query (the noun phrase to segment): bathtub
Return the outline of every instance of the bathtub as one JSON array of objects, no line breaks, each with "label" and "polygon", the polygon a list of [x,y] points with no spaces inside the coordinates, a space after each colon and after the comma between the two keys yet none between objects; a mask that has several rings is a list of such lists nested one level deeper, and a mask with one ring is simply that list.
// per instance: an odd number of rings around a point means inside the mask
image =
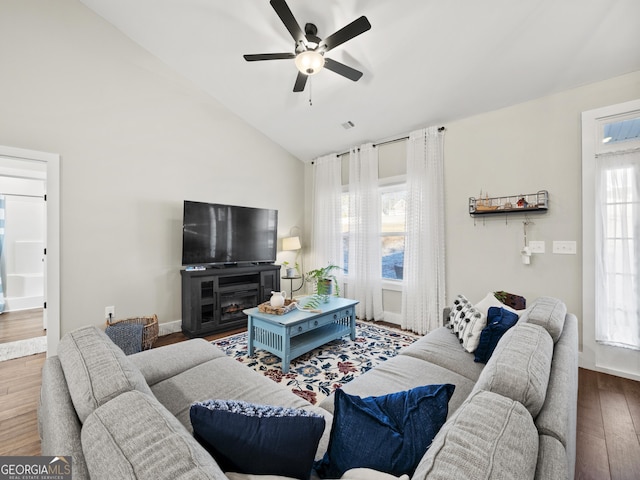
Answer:
[{"label": "bathtub", "polygon": [[44,278],[42,273],[36,273],[32,274],[7,274],[5,290],[5,311],[12,311],[29,309],[42,307],[44,300]]},{"label": "bathtub", "polygon": [[43,253],[43,241],[27,241],[14,241],[11,251],[12,258],[8,260],[9,272],[6,276],[6,285],[4,285],[5,305],[5,311],[12,311],[38,308],[43,306],[44,298],[44,282],[42,257]]}]

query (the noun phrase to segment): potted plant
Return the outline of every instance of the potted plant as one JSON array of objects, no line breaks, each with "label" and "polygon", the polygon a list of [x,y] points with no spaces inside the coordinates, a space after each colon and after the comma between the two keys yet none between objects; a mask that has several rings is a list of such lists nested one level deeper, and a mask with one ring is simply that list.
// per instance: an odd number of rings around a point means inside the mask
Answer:
[{"label": "potted plant", "polygon": [[285,261],[283,261],[282,264],[284,267],[286,271],[286,277],[288,278],[292,278],[297,276],[299,271],[299,266],[298,262],[295,263],[293,267],[289,267],[290,263],[291,262]]},{"label": "potted plant", "polygon": [[338,297],[340,294],[339,284],[334,273],[335,270],[342,270],[342,268],[334,264],[330,264],[324,267],[312,270],[306,273],[306,277],[307,281],[313,281],[315,284],[315,295],[322,297],[325,302],[328,301],[328,297],[333,294]]}]

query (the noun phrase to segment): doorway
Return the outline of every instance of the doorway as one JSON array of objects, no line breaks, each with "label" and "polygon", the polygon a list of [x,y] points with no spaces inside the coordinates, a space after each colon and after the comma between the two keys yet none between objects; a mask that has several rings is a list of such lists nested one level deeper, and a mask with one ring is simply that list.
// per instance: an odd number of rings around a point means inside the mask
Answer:
[{"label": "doorway", "polygon": [[56,354],[60,331],[59,313],[59,155],[0,146],[0,194],[6,194],[0,201],[5,207],[5,233],[4,254],[5,260],[3,280],[3,300],[6,310],[0,317],[0,361],[46,351],[51,355]]}]

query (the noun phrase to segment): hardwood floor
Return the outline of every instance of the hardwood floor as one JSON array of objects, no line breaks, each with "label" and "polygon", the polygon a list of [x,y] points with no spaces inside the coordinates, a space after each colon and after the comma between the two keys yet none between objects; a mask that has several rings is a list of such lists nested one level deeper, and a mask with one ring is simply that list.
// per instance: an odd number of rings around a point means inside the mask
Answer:
[{"label": "hardwood floor", "polygon": [[47,331],[43,329],[42,316],[42,308],[11,312],[7,312],[0,314],[0,343],[5,343],[32,338],[45,335]]},{"label": "hardwood floor", "polygon": [[[640,382],[582,369],[579,369],[578,413],[577,422],[577,451],[575,479],[607,480],[640,479]],[[40,444],[37,429],[36,411],[41,379],[41,369],[45,359],[45,353],[23,358],[0,362],[0,455],[40,455]],[[155,347],[183,341],[187,338],[180,332],[159,338]],[[242,331],[242,330],[206,337],[211,340]]]}]

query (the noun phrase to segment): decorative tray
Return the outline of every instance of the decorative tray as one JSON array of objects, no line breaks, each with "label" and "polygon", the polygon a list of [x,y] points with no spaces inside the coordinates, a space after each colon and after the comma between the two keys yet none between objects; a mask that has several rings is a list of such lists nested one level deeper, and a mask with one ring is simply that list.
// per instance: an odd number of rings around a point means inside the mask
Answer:
[{"label": "decorative tray", "polygon": [[261,313],[273,314],[278,315],[283,315],[291,311],[296,309],[295,303],[290,299],[285,299],[285,303],[283,307],[273,307],[270,305],[270,301],[265,302],[259,305],[258,304],[258,308]]}]

